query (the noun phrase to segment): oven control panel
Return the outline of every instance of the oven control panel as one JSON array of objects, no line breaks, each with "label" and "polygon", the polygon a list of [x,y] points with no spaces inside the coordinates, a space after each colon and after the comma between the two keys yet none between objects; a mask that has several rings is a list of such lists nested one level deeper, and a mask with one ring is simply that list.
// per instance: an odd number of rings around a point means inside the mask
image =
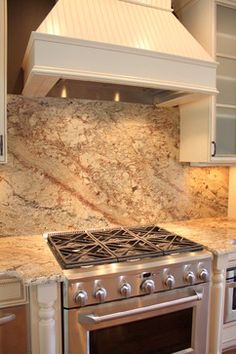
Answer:
[{"label": "oven control panel", "polygon": [[147,262],[137,263],[133,262],[125,267],[124,264],[120,265],[103,265],[103,268],[108,270],[101,275],[101,269],[97,268],[91,271],[87,271],[82,275],[72,279],[67,279],[64,285],[64,308],[81,307],[88,305],[96,304],[139,296],[146,296],[159,292],[170,291],[174,289],[192,286],[203,283],[208,282],[211,274],[211,259],[209,256],[196,260],[188,260],[172,264],[171,262],[164,264],[158,264],[163,262]]}]

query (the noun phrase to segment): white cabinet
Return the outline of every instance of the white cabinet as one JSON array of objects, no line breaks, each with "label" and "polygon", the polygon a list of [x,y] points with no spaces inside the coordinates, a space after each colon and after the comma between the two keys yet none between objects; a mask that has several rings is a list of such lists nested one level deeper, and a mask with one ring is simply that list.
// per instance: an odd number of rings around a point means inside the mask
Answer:
[{"label": "white cabinet", "polygon": [[224,0],[192,0],[188,1],[182,0],[174,0],[173,3],[178,17],[185,26],[202,45],[216,60],[219,63],[217,71],[217,87],[219,94],[215,97],[205,98],[196,102],[187,104],[180,106],[181,124],[180,161],[196,163],[225,164],[231,164],[236,163],[236,24],[236,1]]},{"label": "white cabinet", "polygon": [[7,58],[7,47],[6,43],[7,37],[6,38],[7,24],[6,25],[7,17],[7,4],[6,0],[0,0],[0,162],[6,162],[6,80],[7,72],[6,68],[7,68],[6,62]]}]

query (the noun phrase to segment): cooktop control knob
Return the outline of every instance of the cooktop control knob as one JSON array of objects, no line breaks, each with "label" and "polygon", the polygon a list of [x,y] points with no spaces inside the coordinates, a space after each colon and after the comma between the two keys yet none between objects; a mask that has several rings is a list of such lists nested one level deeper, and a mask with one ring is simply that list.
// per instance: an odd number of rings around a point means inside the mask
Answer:
[{"label": "cooktop control knob", "polygon": [[100,288],[98,289],[97,289],[95,293],[95,297],[100,303],[104,302],[107,296],[107,292],[105,288]]},{"label": "cooktop control knob", "polygon": [[207,270],[208,269],[201,269],[198,274],[198,278],[203,281],[205,282],[209,280],[209,274]]},{"label": "cooktop control knob", "polygon": [[121,295],[125,297],[129,297],[131,294],[131,285],[129,283],[125,283],[121,286],[120,291]]},{"label": "cooktop control knob", "polygon": [[172,289],[174,287],[175,283],[175,279],[173,275],[168,275],[165,280],[165,285],[170,289]]},{"label": "cooktop control knob", "polygon": [[191,285],[194,284],[195,280],[195,276],[193,272],[192,271],[188,271],[185,275],[185,281]]},{"label": "cooktop control knob", "polygon": [[80,306],[82,306],[86,305],[86,302],[88,298],[87,292],[83,290],[81,290],[77,292],[74,295],[74,302]]},{"label": "cooktop control knob", "polygon": [[149,280],[146,280],[142,283],[141,288],[143,291],[149,294],[150,294],[154,293],[155,289],[155,284],[153,280],[151,279],[147,279]]}]

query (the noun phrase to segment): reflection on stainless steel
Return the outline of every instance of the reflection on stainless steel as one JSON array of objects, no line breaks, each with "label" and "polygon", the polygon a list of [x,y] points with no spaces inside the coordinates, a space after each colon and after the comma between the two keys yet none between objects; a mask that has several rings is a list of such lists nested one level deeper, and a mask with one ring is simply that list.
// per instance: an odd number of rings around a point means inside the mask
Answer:
[{"label": "reflection on stainless steel", "polygon": [[176,306],[182,304],[186,304],[190,302],[198,301],[202,300],[203,296],[203,294],[195,291],[195,295],[194,295],[187,297],[180,298],[172,301],[160,303],[149,306],[133,309],[126,311],[99,316],[95,314],[81,315],[79,315],[79,322],[83,324],[94,323],[98,323],[106,321],[113,320],[121,318],[128,317],[157,310],[167,308],[172,306]]}]

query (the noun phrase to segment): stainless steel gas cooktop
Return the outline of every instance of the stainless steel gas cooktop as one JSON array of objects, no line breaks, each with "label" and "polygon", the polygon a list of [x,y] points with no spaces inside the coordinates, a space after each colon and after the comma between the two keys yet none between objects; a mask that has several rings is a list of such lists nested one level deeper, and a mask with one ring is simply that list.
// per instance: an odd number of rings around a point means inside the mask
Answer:
[{"label": "stainless steel gas cooktop", "polygon": [[199,244],[184,238],[154,225],[135,227],[125,228],[116,228],[96,230],[52,233],[47,234],[48,242],[53,252],[63,269],[67,269],[102,264],[142,259],[145,258],[165,256],[178,253],[203,250],[203,246]]}]

